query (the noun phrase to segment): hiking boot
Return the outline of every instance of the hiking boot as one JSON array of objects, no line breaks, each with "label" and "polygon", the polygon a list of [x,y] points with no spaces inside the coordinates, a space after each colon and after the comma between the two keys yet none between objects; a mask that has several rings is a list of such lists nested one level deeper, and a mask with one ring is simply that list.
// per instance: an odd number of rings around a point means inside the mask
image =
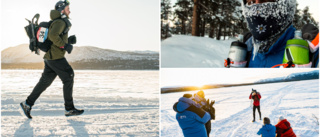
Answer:
[{"label": "hiking boot", "polygon": [[81,115],[84,111],[85,110],[80,110],[75,108],[68,111],[65,111],[65,116],[70,116]]},{"label": "hiking boot", "polygon": [[31,106],[26,103],[26,101],[24,101],[20,103],[21,108],[23,111],[25,115],[26,116],[30,119],[32,119],[31,115],[30,114],[31,110]]}]

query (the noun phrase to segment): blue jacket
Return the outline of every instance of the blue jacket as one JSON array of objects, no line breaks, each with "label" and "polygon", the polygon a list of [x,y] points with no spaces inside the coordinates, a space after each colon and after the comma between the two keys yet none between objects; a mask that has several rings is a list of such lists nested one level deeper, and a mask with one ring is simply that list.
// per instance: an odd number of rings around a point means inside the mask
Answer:
[{"label": "blue jacket", "polygon": [[[295,31],[296,29],[291,25],[285,32],[285,33],[281,35],[279,39],[273,44],[267,52],[263,53],[257,53],[253,61],[253,52],[252,53],[250,58],[249,67],[252,68],[270,68],[278,64],[282,64],[284,53],[287,41],[294,38]],[[252,47],[252,51],[255,51],[254,50],[254,45],[253,47],[252,37],[251,37],[244,43],[248,45],[248,47]],[[309,58],[317,58],[319,55],[319,49],[312,55],[314,56]],[[318,64],[319,63],[318,58],[315,62],[314,60],[315,66],[316,68]]]},{"label": "blue jacket", "polygon": [[207,137],[207,131],[206,133],[205,123],[209,121],[211,118],[210,114],[206,112],[202,109],[200,108],[199,104],[197,104],[192,100],[188,98],[181,97],[177,103],[173,106],[173,109],[177,112],[176,117],[177,120],[182,130],[185,137]]},{"label": "blue jacket", "polygon": [[275,137],[276,135],[276,127],[270,124],[266,124],[268,125],[263,125],[261,129],[259,130],[257,134],[260,135],[262,135],[262,137]]},{"label": "blue jacket", "polygon": [[[282,64],[284,53],[287,41],[293,38],[294,38],[295,31],[296,29],[291,25],[279,39],[271,46],[267,52],[263,53],[256,53],[256,55],[254,59],[253,58],[253,52],[252,53],[250,58],[249,67],[252,68],[266,68],[264,67],[270,68],[278,64]],[[252,51],[255,51],[254,50],[254,48],[252,40],[252,37],[246,41],[246,43],[248,46],[253,48]]]}]

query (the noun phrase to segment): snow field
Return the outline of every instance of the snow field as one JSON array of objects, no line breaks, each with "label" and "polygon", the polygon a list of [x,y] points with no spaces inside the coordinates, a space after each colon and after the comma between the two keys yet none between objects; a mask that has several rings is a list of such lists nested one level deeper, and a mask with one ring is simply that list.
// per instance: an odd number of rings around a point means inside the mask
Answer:
[{"label": "snow field", "polygon": [[[212,125],[210,136],[221,137],[235,137],[239,136],[244,137],[249,137],[256,136],[258,131],[263,126],[263,121],[258,120],[260,116],[256,110],[256,122],[251,122],[253,118],[251,100],[248,99],[251,92],[251,88],[257,89],[261,93],[262,97],[260,101],[262,117],[269,117],[272,125],[277,124],[279,116],[283,116],[290,122],[295,134],[301,137],[308,137],[319,136],[319,127],[313,115],[319,118],[319,80],[307,80],[305,81],[290,82],[271,84],[263,84],[250,86],[246,86],[223,88],[204,90],[207,98],[216,100],[215,106],[216,110],[216,120],[211,121]],[[172,109],[173,104],[185,93],[196,93],[196,91],[190,91],[186,92],[161,94],[161,135],[166,137],[175,136],[184,136],[175,118],[176,113]]]},{"label": "snow field", "polygon": [[75,107],[86,110],[82,116],[68,117],[64,117],[64,102],[62,92],[62,81],[57,77],[50,87],[45,91],[41,95],[33,107],[31,113],[34,119],[30,120],[23,116],[19,112],[20,108],[19,103],[26,99],[41,76],[42,71],[26,70],[2,70],[1,113],[1,136],[94,136],[159,136],[159,102],[158,95],[159,91],[158,86],[158,71],[75,71],[75,81],[73,94]]}]

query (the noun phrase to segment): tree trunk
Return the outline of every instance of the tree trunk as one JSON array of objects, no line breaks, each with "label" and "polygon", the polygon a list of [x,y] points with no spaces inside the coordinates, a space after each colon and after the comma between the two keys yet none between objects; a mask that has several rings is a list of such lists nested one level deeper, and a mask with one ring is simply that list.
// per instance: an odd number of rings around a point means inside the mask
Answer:
[{"label": "tree trunk", "polygon": [[218,31],[217,34],[217,38],[215,39],[220,40],[221,34],[221,22],[219,21]]},{"label": "tree trunk", "polygon": [[227,35],[226,26],[225,24],[224,27],[224,41],[226,36]]},{"label": "tree trunk", "polygon": [[182,20],[182,24],[181,28],[182,26],[181,30],[181,34],[185,35],[186,33],[186,25],[185,20]]},{"label": "tree trunk", "polygon": [[169,24],[166,24],[165,37],[166,38],[168,38],[169,28]]},{"label": "tree trunk", "polygon": [[201,27],[201,36],[204,37],[205,35],[205,26],[206,22],[205,19],[204,19],[201,24],[202,24]]},{"label": "tree trunk", "polygon": [[212,38],[213,38],[214,34],[214,29],[215,31],[214,24],[215,23],[210,23],[210,28],[209,37]]},{"label": "tree trunk", "polygon": [[161,35],[161,41],[163,38],[163,21],[161,19],[161,26],[160,30],[161,34],[160,37]]},{"label": "tree trunk", "polygon": [[194,0],[193,14],[192,25],[192,35],[195,36],[200,36],[199,32],[199,28],[200,14],[200,8],[198,2],[199,4],[200,0]]}]

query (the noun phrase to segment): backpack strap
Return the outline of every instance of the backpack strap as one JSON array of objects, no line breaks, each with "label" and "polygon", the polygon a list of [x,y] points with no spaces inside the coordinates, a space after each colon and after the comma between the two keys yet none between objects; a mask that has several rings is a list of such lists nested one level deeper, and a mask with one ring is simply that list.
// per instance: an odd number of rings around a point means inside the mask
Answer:
[{"label": "backpack strap", "polygon": [[[246,56],[246,60],[247,62],[245,67],[248,68],[249,66],[249,65],[251,58],[252,50],[250,51],[248,51]],[[251,36],[252,38],[252,33],[251,32],[247,32],[242,35],[244,35],[243,40],[242,42],[245,43]]]},{"label": "backpack strap", "polygon": [[283,131],[282,133],[284,133],[291,129],[291,127],[288,123],[284,123],[288,128]]},{"label": "backpack strap", "polygon": [[68,33],[68,32],[70,29],[72,25],[68,18],[62,18],[62,20],[66,23],[66,27],[63,32],[63,35]]},{"label": "backpack strap", "polygon": [[311,67],[314,68],[316,68],[319,60],[319,51],[315,52],[317,53],[314,53],[311,59],[312,65]]},{"label": "backpack strap", "polygon": [[70,19],[64,18],[58,18],[50,21],[50,27],[52,23],[58,20],[63,20],[66,24],[66,26],[64,30],[59,36],[61,36],[67,34],[70,29],[72,25],[70,21],[68,20]]}]

